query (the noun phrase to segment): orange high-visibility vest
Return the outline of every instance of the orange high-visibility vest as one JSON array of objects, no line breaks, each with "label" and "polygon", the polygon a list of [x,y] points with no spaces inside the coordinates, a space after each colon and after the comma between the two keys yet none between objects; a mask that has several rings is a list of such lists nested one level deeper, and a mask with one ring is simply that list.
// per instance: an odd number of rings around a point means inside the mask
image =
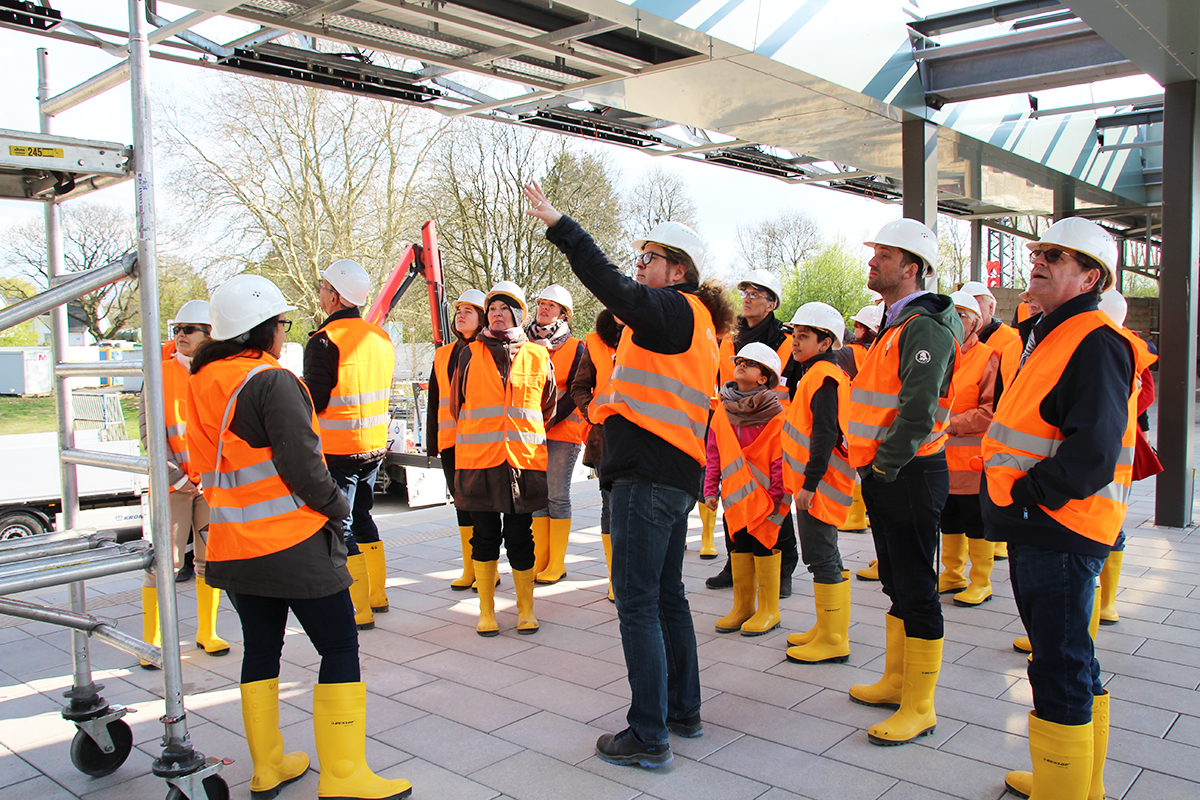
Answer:
[{"label": "orange high-visibility vest", "polygon": [[550,357],[546,348],[528,343],[521,345],[511,364],[507,384],[502,382],[492,355],[484,344],[476,340],[469,345],[470,356],[465,380],[463,403],[456,423],[456,469],[484,469],[507,463],[515,469],[545,471],[547,467],[546,434],[542,409],[542,393],[549,374]]},{"label": "orange high-visibility vest", "polygon": [[[571,375],[577,354],[582,355],[583,341],[569,336],[560,348],[550,353],[554,365],[556,385],[556,403],[569,394],[568,380]],[[585,441],[590,425],[584,417],[580,409],[575,408],[567,417],[556,424],[547,432],[547,439],[576,444],[581,444]]]},{"label": "orange high-visibility vest", "polygon": [[[782,441],[784,488],[791,496],[804,487],[804,472],[809,460],[813,425],[812,401],[815,394],[828,378],[834,379],[837,385],[838,423],[843,435],[849,423],[850,392],[850,379],[842,369],[832,362],[818,361],[810,367],[801,380],[783,428]],[[817,488],[808,511],[812,516],[836,527],[844,525],[849,516],[857,474],[846,459],[845,445],[837,447],[832,451],[828,467]]]},{"label": "orange high-visibility vest", "polygon": [[632,330],[627,327],[622,335],[612,376],[592,403],[599,408],[596,415],[599,424],[612,415],[620,415],[688,455],[702,465],[705,461],[705,438],[708,426],[709,400],[717,378],[718,347],[711,315],[702,302],[692,294],[681,293],[691,306],[693,314],[692,338],[688,350],[680,354],[668,355],[645,350],[634,343]]},{"label": "orange high-visibility vest", "polygon": [[1016,374],[1025,344],[1019,337],[1015,340],[1007,342],[1004,348],[1000,353],[1000,371],[1002,387],[1006,390],[1010,387]]},{"label": "orange high-visibility vest", "polygon": [[771,464],[781,458],[781,435],[785,417],[781,413],[768,422],[753,443],[743,449],[722,404],[713,415],[712,427],[720,455],[721,473],[721,494],[725,517],[731,532],[747,529],[750,534],[768,548],[773,548],[777,541],[780,527],[787,512],[787,505],[773,503],[769,496]]},{"label": "orange high-visibility vest", "polygon": [[[870,465],[880,445],[886,438],[890,426],[897,416],[900,408],[900,353],[899,340],[902,330],[918,315],[914,315],[899,326],[884,330],[871,346],[867,356],[851,386],[850,420],[847,433],[850,464],[856,467]],[[942,451],[946,437],[945,429],[949,416],[954,393],[952,380],[947,396],[939,399],[930,433],[916,451],[915,457],[929,456]],[[957,342],[955,348],[955,370],[960,357]]]},{"label": "orange high-visibility vest", "polygon": [[[734,359],[735,355],[733,342],[734,336],[732,331],[720,342],[719,361],[719,384],[722,385],[734,379],[733,373],[735,368]],[[785,334],[785,338],[776,351],[780,358],[781,368],[786,367],[788,360],[792,354],[792,344],[793,338],[791,334]],[[775,391],[786,412],[790,404],[789,390],[781,381],[774,391]]]},{"label": "orange high-visibility vest", "polygon": [[[167,443],[172,455],[172,459],[188,476],[193,483],[199,483],[199,476],[190,465],[190,456],[187,439],[187,386],[190,375],[188,370],[173,356],[164,360],[163,367],[163,389]],[[170,491],[176,491],[175,487],[170,487]]]},{"label": "orange high-visibility vest", "polygon": [[986,342],[979,340],[983,343],[992,348],[995,352],[1000,353],[1013,341],[1019,341],[1020,337],[1016,329],[1001,322],[1000,326],[990,334]]},{"label": "orange high-visibility vest", "polygon": [[[202,490],[211,510],[207,544],[207,561],[229,561],[253,558],[279,552],[304,541],[326,524],[327,517],[309,508],[286,484],[272,462],[272,447],[254,448],[228,428],[233,418],[239,394],[251,377],[267,369],[283,369],[271,355],[264,353],[259,357],[237,356],[210,363],[189,379],[187,387],[189,423],[188,442],[193,468],[200,473]],[[316,415],[311,416],[312,429],[317,432]]]},{"label": "orange high-visibility vest", "polygon": [[[953,399],[951,415],[961,414],[978,407],[981,390],[979,383],[995,350],[985,344],[977,343],[963,354],[952,377]],[[963,472],[977,474],[979,470],[972,467],[972,460],[981,454],[982,435],[961,436],[949,435],[945,444],[948,469],[953,472]],[[976,466],[982,462],[976,461]]]},{"label": "orange high-visibility vest", "polygon": [[349,455],[386,449],[391,389],[394,367],[394,349],[386,332],[379,327],[359,318],[347,318],[331,321],[321,329],[338,349],[339,355],[337,382],[331,391],[327,407],[318,414],[323,452],[327,455]]},{"label": "orange high-visibility vest", "polygon": [[1016,310],[1016,321],[1019,323],[1023,322],[1028,319],[1031,315],[1030,309],[1028,303],[1025,301],[1020,301]]},{"label": "orange high-visibility vest", "polygon": [[870,347],[858,343],[854,343],[849,346],[853,353],[855,362],[856,372],[861,370],[867,356]]},{"label": "orange high-visibility vest", "polygon": [[448,369],[450,359],[457,342],[440,346],[435,352],[434,377],[438,390],[437,429],[437,447],[440,453],[455,447],[455,422],[451,407],[451,376]]},{"label": "orange high-visibility vest", "polygon": [[587,411],[587,417],[593,424],[597,424],[597,416],[598,408],[595,403],[595,397],[599,395],[601,390],[607,383],[613,371],[615,365],[616,349],[606,344],[596,332],[588,334],[585,341],[589,356],[595,369],[596,379],[593,402],[589,404]]},{"label": "orange high-visibility vest", "polygon": [[[1057,385],[1069,361],[1084,338],[1094,330],[1107,325],[1128,341],[1132,335],[1116,327],[1106,315],[1097,310],[1073,316],[1058,325],[1034,349],[999,402],[990,428],[982,443],[988,494],[996,506],[1011,506],[1013,485],[1041,460],[1052,457],[1066,437],[1061,431],[1043,420],[1039,410],[1042,402]],[[1146,366],[1146,360],[1134,343],[1130,341],[1135,360],[1128,398],[1129,415],[1112,481],[1088,498],[1069,501],[1059,509],[1042,508],[1053,519],[1070,530],[1096,542],[1111,545],[1115,542],[1126,513],[1128,493],[1131,483],[1135,441],[1137,377]]]}]

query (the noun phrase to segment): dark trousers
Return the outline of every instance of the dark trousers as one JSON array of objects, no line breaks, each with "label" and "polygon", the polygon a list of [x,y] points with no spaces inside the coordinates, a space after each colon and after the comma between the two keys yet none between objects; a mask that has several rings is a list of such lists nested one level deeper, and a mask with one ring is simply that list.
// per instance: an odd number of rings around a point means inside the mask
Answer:
[{"label": "dark trousers", "polygon": [[768,557],[773,554],[774,549],[766,546],[757,538],[750,534],[746,528],[742,528],[733,535],[733,549],[729,552],[744,553],[751,553],[756,557]]},{"label": "dark trousers", "polygon": [[1025,544],[1009,543],[1009,567],[1015,600],[1033,649],[1027,672],[1033,693],[1035,711],[1040,719],[1060,725],[1083,725],[1092,719],[1092,697],[1103,693],[1099,661],[1095,658],[1094,643],[1088,629],[1094,601],[1095,581],[1103,565],[1103,559],[1040,548]]},{"label": "dark trousers", "polygon": [[[440,452],[439,456],[441,460],[443,471],[447,485],[452,495],[453,493],[455,484],[454,480],[455,470],[455,449],[452,447]],[[470,512],[455,508],[458,527],[471,527],[473,523]]]},{"label": "dark trousers", "polygon": [[862,481],[862,494],[870,518],[882,589],[893,603],[888,613],[904,621],[906,637],[933,640],[944,637],[942,610],[937,589],[937,572],[935,561],[939,519],[949,491],[949,478],[945,455],[939,454],[913,459],[901,469],[894,481],[886,483],[869,474]]},{"label": "dark trousers", "polygon": [[797,513],[800,544],[804,561],[813,578],[813,583],[836,584],[843,582],[843,565],[838,544],[838,529],[834,525],[822,521],[814,517],[807,511]]},{"label": "dark trousers", "polygon": [[940,520],[940,526],[942,534],[965,534],[970,539],[984,539],[984,523],[980,501],[980,495],[976,493],[967,495],[948,495]]},{"label": "dark trousers", "polygon": [[332,478],[351,506],[351,513],[343,522],[343,536],[350,556],[359,555],[358,543],[372,543],[380,541],[378,529],[371,516],[375,482],[381,461],[363,464],[345,464],[329,465],[329,470]]},{"label": "dark trousers", "polygon": [[470,516],[474,527],[471,541],[472,549],[472,559],[479,562],[498,561],[501,544],[503,541],[511,568],[516,571],[531,569],[535,563],[534,546],[532,534],[532,513],[521,514],[471,511]]},{"label": "dark trousers", "polygon": [[[774,548],[781,552],[781,577],[790,579],[799,561],[799,555],[797,537],[792,513],[789,509],[781,525],[778,538]],[[727,523],[722,513],[722,525],[724,530],[727,553],[740,552],[749,552],[749,550],[739,550],[728,528]]]},{"label": "dark trousers", "polygon": [[289,610],[293,613],[321,657],[319,683],[351,683],[360,681],[357,629],[354,620],[354,609],[348,589],[325,597],[313,599],[289,599],[228,592],[229,598],[240,618],[243,635],[244,651],[241,669],[241,684],[279,677],[280,661]]}]

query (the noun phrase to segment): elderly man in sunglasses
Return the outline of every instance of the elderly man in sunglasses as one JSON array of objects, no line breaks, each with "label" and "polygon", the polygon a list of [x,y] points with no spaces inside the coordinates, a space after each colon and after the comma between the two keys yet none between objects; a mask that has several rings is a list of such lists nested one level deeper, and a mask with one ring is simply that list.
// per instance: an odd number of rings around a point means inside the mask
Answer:
[{"label": "elderly man in sunglasses", "polygon": [[1097,308],[1101,292],[1113,286],[1118,253],[1114,239],[1099,225],[1081,218],[1066,218],[1049,227],[1038,242],[1029,244],[1033,261],[1028,288],[1029,299],[1043,311],[1018,326],[1023,344],[1014,375],[996,405],[993,422],[982,444],[984,479],[981,501],[988,540],[1009,542],[1010,575],[1016,604],[1034,650],[1027,669],[1035,707],[1029,716],[1029,742],[1033,771],[1008,773],[1007,790],[1022,797],[1085,798],[1104,796],[1103,773],[1109,726],[1109,696],[1102,683],[1088,623],[1094,612],[1095,580],[1122,526],[1131,479],[1135,426],[1136,378],[1146,366],[1146,351]]}]

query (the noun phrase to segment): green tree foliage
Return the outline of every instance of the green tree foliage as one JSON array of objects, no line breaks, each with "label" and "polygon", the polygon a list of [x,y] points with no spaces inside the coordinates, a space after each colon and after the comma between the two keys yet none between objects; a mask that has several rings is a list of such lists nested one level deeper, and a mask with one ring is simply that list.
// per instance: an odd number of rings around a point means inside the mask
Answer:
[{"label": "green tree foliage", "polygon": [[776,314],[782,320],[788,320],[802,304],[815,301],[824,302],[838,309],[847,320],[871,301],[867,286],[866,248],[854,248],[845,238],[840,238],[827,245],[783,277],[783,304]]}]

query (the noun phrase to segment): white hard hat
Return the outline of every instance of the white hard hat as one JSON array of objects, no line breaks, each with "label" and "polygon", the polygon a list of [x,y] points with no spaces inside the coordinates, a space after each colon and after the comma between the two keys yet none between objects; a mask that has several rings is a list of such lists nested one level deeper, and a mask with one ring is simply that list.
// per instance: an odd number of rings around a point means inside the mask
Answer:
[{"label": "white hard hat", "polygon": [[520,305],[521,319],[515,319],[514,313],[514,323],[518,326],[522,325],[528,311],[524,292],[514,281],[503,280],[496,283],[486,295],[484,306],[485,313],[493,300],[498,296],[512,299]]},{"label": "white hard hat", "polygon": [[871,302],[876,305],[882,304],[884,300],[883,296],[877,291],[868,289],[869,294],[871,298]]},{"label": "white hard hat", "polygon": [[1103,275],[1100,285],[1101,291],[1106,291],[1115,284],[1115,272],[1118,255],[1116,242],[1106,230],[1095,222],[1079,217],[1067,217],[1051,225],[1041,236],[1039,241],[1025,244],[1031,250],[1040,249],[1047,245],[1056,245],[1086,254],[1097,260],[1103,267]]},{"label": "white hard hat", "polygon": [[174,317],[174,324],[196,324],[211,325],[210,316],[210,305],[208,301],[196,299],[188,301],[179,308]]},{"label": "white hard hat", "polygon": [[326,270],[319,273],[345,300],[355,306],[362,306],[366,301],[367,295],[371,287],[371,281],[364,268],[355,261],[344,259],[333,262]]},{"label": "white hard hat", "polygon": [[969,281],[964,283],[959,291],[967,293],[974,297],[986,296],[995,299],[994,295],[986,285],[979,281]]},{"label": "white hard hat", "polygon": [[679,250],[688,254],[696,266],[699,267],[705,255],[705,248],[699,236],[689,227],[683,223],[668,221],[659,224],[641,238],[631,242],[632,247],[640,252],[647,243],[654,243]]},{"label": "white hard hat", "polygon": [[927,270],[927,275],[918,277],[926,277],[935,271],[938,253],[938,243],[936,234],[928,227],[917,220],[903,218],[884,224],[873,241],[864,242],[865,246],[885,245],[899,248],[908,251],[922,260]]},{"label": "white hard hat", "polygon": [[573,315],[573,300],[569,291],[561,285],[553,284],[544,289],[538,296],[537,300],[547,300],[555,303],[565,309],[568,322]]},{"label": "white hard hat", "polygon": [[884,311],[883,306],[878,304],[864,306],[851,320],[862,324],[874,333],[878,333],[879,329],[882,324]]},{"label": "white hard hat", "polygon": [[282,293],[273,282],[262,276],[250,274],[240,274],[230,279],[217,288],[211,295],[210,312],[213,338],[217,340],[230,340],[246,333],[259,324],[280,314],[296,308],[287,303]]},{"label": "white hard hat", "polygon": [[1115,289],[1111,289],[1103,293],[1099,301],[1099,310],[1107,314],[1117,327],[1122,327],[1127,316],[1128,304],[1122,294]]},{"label": "white hard hat", "polygon": [[736,288],[740,291],[744,291],[747,286],[754,285],[769,290],[774,296],[777,307],[782,300],[782,288],[779,279],[771,271],[764,269],[754,269],[749,272],[747,276],[738,283]]},{"label": "white hard hat", "polygon": [[982,319],[982,315],[980,307],[974,295],[964,290],[960,290],[949,294],[956,307],[962,308],[974,314],[978,318]]},{"label": "white hard hat", "polygon": [[464,304],[472,305],[477,308],[482,312],[486,310],[486,304],[485,306],[486,297],[482,291],[475,289],[468,289],[461,294],[454,304],[455,311],[459,305]]},{"label": "white hard hat", "polygon": [[735,358],[744,359],[756,362],[769,372],[767,387],[772,390],[779,385],[782,366],[778,353],[767,345],[760,342],[753,342],[746,345],[737,353]]},{"label": "white hard hat", "polygon": [[823,302],[808,302],[799,307],[791,319],[791,326],[799,325],[827,331],[833,334],[835,340],[832,349],[838,349],[842,347],[845,328],[844,318],[837,309]]}]

